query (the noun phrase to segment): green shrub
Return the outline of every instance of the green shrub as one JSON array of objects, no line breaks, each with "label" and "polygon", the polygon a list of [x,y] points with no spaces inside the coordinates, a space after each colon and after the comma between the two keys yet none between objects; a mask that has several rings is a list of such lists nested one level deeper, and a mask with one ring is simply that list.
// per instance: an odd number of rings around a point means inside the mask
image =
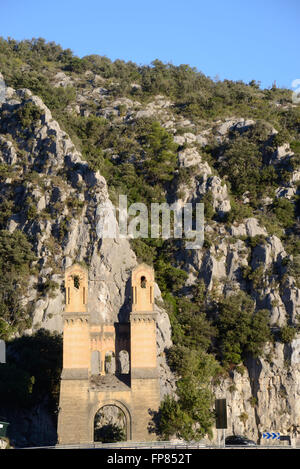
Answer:
[{"label": "green shrub", "polygon": [[206,220],[210,220],[214,217],[215,213],[215,211],[213,207],[213,196],[211,191],[209,191],[205,193],[201,201],[204,205],[204,216]]},{"label": "green shrub", "polygon": [[37,285],[37,288],[40,293],[44,295],[49,294],[50,294],[50,297],[53,296],[54,291],[59,287],[59,284],[53,280],[49,279],[47,279],[44,283],[40,284]]},{"label": "green shrub", "polygon": [[191,350],[182,346],[178,346],[176,352],[177,359],[176,369],[179,376],[177,383],[177,389],[178,401],[168,395],[161,403],[159,414],[159,421],[158,430],[164,439],[168,439],[172,436],[186,440],[198,440],[202,438],[207,434],[212,436],[212,428],[214,421],[214,414],[212,410],[212,405],[214,398],[211,388],[212,379],[216,377],[220,372],[220,367],[213,356],[200,351]]},{"label": "green shrub", "polygon": [[296,153],[300,154],[300,140],[295,140],[290,143],[291,150],[295,153]]},{"label": "green shrub", "polygon": [[213,338],[217,335],[217,331],[213,326],[211,321],[208,320],[204,311],[204,305],[202,302],[202,309],[201,304],[191,301],[191,299],[185,297],[177,299],[177,316],[183,335],[180,343],[191,349],[200,349],[206,351],[210,348]]},{"label": "green shrub", "polygon": [[176,152],[177,146],[173,141],[172,136],[157,122],[153,122],[150,129],[150,132],[142,136],[142,144],[146,154],[141,171],[146,180],[149,184],[159,184],[163,186],[167,182],[171,181],[174,177],[174,173],[177,166],[177,157]]},{"label": "green shrub", "polygon": [[281,225],[285,228],[291,227],[295,222],[295,207],[293,203],[287,199],[283,198],[276,198],[273,203],[273,210],[276,217]]},{"label": "green shrub", "polygon": [[14,405],[17,403],[21,406],[28,406],[31,401],[34,382],[34,377],[32,376],[26,371],[19,368],[14,364],[7,363],[0,366],[0,391],[1,401],[7,405]]},{"label": "green shrub", "polygon": [[3,228],[5,227],[8,220],[13,214],[14,204],[13,200],[9,200],[5,199],[2,202],[1,200],[0,209],[0,227]]},{"label": "green shrub", "polygon": [[20,300],[24,293],[27,287],[28,278],[31,273],[31,267],[32,261],[36,260],[26,236],[23,232],[16,230],[12,233],[6,230],[0,230],[0,268],[2,273],[0,281],[0,316],[7,326],[1,328],[1,331],[4,336],[3,338],[7,338],[8,331],[12,331],[27,325],[26,321],[27,317],[26,311],[21,307]]},{"label": "green shrub", "polygon": [[272,144],[276,147],[281,146],[285,143],[287,143],[289,142],[291,137],[287,129],[281,129],[278,133],[273,136]]},{"label": "green shrub", "polygon": [[252,249],[259,245],[263,245],[266,244],[266,236],[264,235],[256,235],[252,237],[248,237],[248,239],[247,240],[249,245]]},{"label": "green shrub", "polygon": [[288,344],[292,342],[296,336],[297,330],[295,327],[287,325],[283,326],[282,326],[280,330],[280,339],[284,344]]},{"label": "green shrub", "polygon": [[227,365],[232,364],[237,365],[243,361],[249,353],[254,356],[259,356],[262,352],[265,343],[270,340],[269,318],[268,311],[264,310],[254,311],[254,302],[247,294],[242,291],[231,295],[221,300],[218,305],[218,316],[215,324],[218,330],[218,345],[223,363]]},{"label": "green shrub", "polygon": [[227,214],[224,221],[228,222],[226,223],[240,222],[247,218],[253,217],[253,210],[251,206],[235,200],[232,197],[230,201],[231,205],[231,209]]},{"label": "green shrub", "polygon": [[95,428],[94,433],[94,441],[99,442],[99,441],[103,443],[112,443],[117,442],[126,441],[126,434],[124,428],[121,427],[116,424],[109,424],[105,425],[100,428]]},{"label": "green shrub", "polygon": [[32,406],[47,400],[51,411],[57,410],[59,394],[60,377],[62,366],[62,343],[61,336],[41,329],[31,336],[25,336],[12,340],[7,343],[7,363],[0,366],[0,398],[4,408],[9,404],[13,404],[19,408],[23,406]]},{"label": "green shrub", "polygon": [[27,209],[27,216],[28,220],[33,220],[37,218],[38,214],[37,206],[36,205],[33,201],[31,197],[27,197],[26,201]]},{"label": "green shrub", "polygon": [[256,269],[252,270],[251,271],[248,275],[248,280],[252,281],[253,287],[255,289],[257,289],[259,286],[260,288],[264,285],[262,283],[264,275],[265,267],[263,264],[261,265],[259,265]]},{"label": "green shrub", "polygon": [[135,253],[137,257],[138,262],[142,263],[143,262],[149,265],[153,265],[154,260],[156,253],[156,249],[155,247],[148,244],[143,240],[139,238],[135,239],[131,239],[130,242],[131,246]]},{"label": "green shrub", "polygon": [[166,262],[162,259],[158,259],[155,263],[155,267],[156,277],[158,284],[162,292],[163,293],[168,291],[175,292],[179,290],[182,287],[188,276],[188,274],[184,271],[171,265],[170,263]]},{"label": "green shrub", "polygon": [[32,125],[34,125],[41,119],[42,115],[42,110],[37,107],[33,102],[27,102],[22,107],[21,105],[17,111],[18,120],[19,119],[23,130],[30,129]]}]

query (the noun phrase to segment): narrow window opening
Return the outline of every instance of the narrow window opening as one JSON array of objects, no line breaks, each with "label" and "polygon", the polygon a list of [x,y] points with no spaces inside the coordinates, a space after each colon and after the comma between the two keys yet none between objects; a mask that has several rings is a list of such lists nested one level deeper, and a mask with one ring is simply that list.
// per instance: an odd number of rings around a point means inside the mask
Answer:
[{"label": "narrow window opening", "polygon": [[80,285],[80,280],[78,275],[74,275],[73,277],[74,287],[77,289],[79,289]]},{"label": "narrow window opening", "polygon": [[146,288],[147,281],[145,276],[142,276],[141,279],[141,288]]},{"label": "narrow window opening", "polygon": [[99,375],[101,371],[101,359],[100,352],[95,350],[93,350],[91,356],[91,374],[94,375]]}]

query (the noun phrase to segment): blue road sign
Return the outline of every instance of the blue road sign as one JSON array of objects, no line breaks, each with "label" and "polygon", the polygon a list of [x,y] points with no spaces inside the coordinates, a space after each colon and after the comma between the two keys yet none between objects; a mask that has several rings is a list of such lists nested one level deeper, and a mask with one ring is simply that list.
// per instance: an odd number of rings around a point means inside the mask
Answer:
[{"label": "blue road sign", "polygon": [[278,432],[264,432],[262,436],[264,437],[262,438],[268,439],[272,439],[272,440],[276,439],[280,439],[280,433]]}]

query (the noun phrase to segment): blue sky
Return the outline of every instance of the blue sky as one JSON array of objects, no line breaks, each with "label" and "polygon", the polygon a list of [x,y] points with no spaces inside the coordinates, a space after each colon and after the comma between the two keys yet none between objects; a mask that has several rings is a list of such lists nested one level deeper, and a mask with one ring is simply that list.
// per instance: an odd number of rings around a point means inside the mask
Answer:
[{"label": "blue sky", "polygon": [[249,1],[237,0],[169,0],[52,0],[48,2],[37,0],[0,0],[0,35],[5,38],[10,37],[18,40],[42,37],[49,41],[54,41],[65,48],[69,48],[80,57],[91,54],[105,55],[111,59],[131,60],[139,64],[150,64],[155,58],[178,65],[184,63],[196,68],[212,78],[217,76],[221,79],[242,80],[247,83],[253,79],[261,82],[262,87],[270,87],[275,80],[278,86],[290,88],[293,80],[300,78],[300,0],[253,0]]}]

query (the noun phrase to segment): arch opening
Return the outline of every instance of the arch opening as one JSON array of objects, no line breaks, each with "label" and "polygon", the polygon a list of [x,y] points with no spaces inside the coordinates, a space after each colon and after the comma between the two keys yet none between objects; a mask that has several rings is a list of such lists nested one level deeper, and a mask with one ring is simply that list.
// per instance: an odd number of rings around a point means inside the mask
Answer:
[{"label": "arch opening", "polygon": [[116,405],[108,404],[101,407],[96,413],[94,419],[94,442],[111,443],[118,442],[127,440],[129,436],[128,433],[128,424],[126,416],[122,409]]},{"label": "arch opening", "polygon": [[115,354],[113,351],[106,351],[105,354],[104,362],[104,366],[105,374],[115,374],[116,369],[116,365]]},{"label": "arch opening", "polygon": [[141,288],[146,288],[147,284],[147,281],[145,276],[141,276],[140,283]]},{"label": "arch opening", "polygon": [[130,363],[129,352],[126,350],[121,350],[118,355],[118,373],[124,375],[122,374],[128,375],[130,372]]},{"label": "arch opening", "polygon": [[80,279],[79,275],[74,275],[73,278],[73,283],[75,288],[78,289],[80,288]]}]

